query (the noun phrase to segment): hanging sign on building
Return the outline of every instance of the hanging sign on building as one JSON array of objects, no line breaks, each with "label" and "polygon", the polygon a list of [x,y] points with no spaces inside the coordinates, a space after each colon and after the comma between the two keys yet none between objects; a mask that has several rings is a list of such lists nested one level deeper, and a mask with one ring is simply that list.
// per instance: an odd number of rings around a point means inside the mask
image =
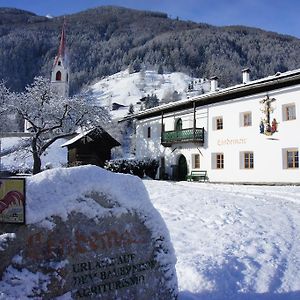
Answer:
[{"label": "hanging sign on building", "polygon": [[0,223],[9,223],[24,224],[25,222],[25,178],[0,178]]}]

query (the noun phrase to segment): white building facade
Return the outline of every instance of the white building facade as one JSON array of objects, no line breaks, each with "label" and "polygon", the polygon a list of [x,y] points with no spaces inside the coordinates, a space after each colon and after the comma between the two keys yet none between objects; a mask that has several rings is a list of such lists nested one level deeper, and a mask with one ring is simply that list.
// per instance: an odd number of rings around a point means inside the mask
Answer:
[{"label": "white building facade", "polygon": [[160,159],[160,177],[178,180],[185,180],[187,175],[196,170],[206,170],[209,182],[266,183],[300,183],[299,155],[300,141],[300,70],[281,73],[255,81],[250,81],[248,69],[243,71],[243,84],[220,90],[217,89],[216,77],[212,78],[212,87],[214,91],[203,95],[153,108],[136,114],[137,123],[136,134],[136,152],[137,158],[149,157]]}]

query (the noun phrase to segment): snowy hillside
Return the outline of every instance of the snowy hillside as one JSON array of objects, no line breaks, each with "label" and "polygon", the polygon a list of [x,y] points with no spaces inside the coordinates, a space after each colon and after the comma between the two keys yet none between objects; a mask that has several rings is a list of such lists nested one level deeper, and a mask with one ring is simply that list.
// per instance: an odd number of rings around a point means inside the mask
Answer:
[{"label": "snowy hillside", "polygon": [[115,103],[125,106],[125,107],[113,112],[113,117],[123,117],[128,111],[128,107],[131,103],[135,106],[135,110],[140,110],[140,100],[148,95],[156,94],[161,102],[183,99],[201,94],[209,90],[209,82],[201,79],[192,78],[184,73],[176,72],[175,73],[159,74],[155,71],[146,70],[135,73],[129,74],[128,70],[126,70],[105,78],[94,84],[90,87],[93,94],[96,98],[99,105],[108,107],[111,109],[114,103]]}]

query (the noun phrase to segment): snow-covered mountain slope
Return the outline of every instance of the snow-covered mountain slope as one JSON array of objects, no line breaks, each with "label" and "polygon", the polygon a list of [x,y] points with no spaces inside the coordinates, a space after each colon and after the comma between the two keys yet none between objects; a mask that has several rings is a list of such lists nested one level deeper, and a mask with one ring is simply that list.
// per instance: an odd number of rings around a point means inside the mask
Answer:
[{"label": "snow-covered mountain slope", "polygon": [[123,117],[128,111],[128,106],[133,103],[135,110],[140,110],[140,100],[148,95],[156,94],[161,103],[166,102],[183,99],[204,93],[209,90],[209,82],[202,79],[195,79],[183,73],[178,72],[162,74],[159,74],[155,71],[147,70],[143,70],[139,72],[131,74],[126,70],[105,78],[90,86],[91,91],[96,98],[99,105],[108,107],[112,109],[114,103],[125,106],[113,111],[113,117]]}]

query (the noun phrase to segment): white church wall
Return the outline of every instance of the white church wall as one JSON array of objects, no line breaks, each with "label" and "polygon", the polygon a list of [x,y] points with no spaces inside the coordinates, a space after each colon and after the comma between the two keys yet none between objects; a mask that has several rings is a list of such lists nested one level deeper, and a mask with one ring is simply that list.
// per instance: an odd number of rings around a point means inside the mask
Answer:
[{"label": "white church wall", "polygon": [[[52,70],[51,77],[51,83],[53,87],[57,90],[60,95],[67,96],[69,95],[69,71],[67,66],[65,67],[63,61],[62,63],[62,59],[59,59],[58,62],[61,62],[61,65],[55,64]],[[61,73],[61,78],[60,80],[56,80],[57,71]]]}]

